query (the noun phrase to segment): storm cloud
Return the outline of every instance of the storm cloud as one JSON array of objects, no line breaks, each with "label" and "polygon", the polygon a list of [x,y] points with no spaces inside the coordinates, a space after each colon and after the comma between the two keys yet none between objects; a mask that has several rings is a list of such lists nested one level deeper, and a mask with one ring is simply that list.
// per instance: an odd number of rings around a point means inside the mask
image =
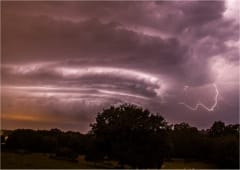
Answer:
[{"label": "storm cloud", "polygon": [[[184,121],[202,128],[208,127],[214,120],[222,120],[228,123],[238,122],[239,101],[238,97],[239,91],[239,1],[179,1],[119,2],[86,2],[82,1],[68,2],[53,1],[49,2],[1,2],[2,6],[2,61],[1,65],[2,79],[2,123],[5,128],[27,127],[40,128],[47,128],[56,127],[64,129],[71,129],[86,132],[94,119],[97,112],[110,105],[116,105],[122,103],[131,103],[145,107],[154,112],[159,112],[170,122],[179,122]],[[216,107],[210,112],[202,107],[195,110],[189,109],[186,105],[194,107],[200,102],[207,107],[213,106],[215,101],[216,89],[218,93]]]}]

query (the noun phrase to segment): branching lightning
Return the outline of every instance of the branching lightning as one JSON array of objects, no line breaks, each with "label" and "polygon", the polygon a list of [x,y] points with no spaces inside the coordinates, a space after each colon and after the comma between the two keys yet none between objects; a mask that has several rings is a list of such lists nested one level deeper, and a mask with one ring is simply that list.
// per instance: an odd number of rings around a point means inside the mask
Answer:
[{"label": "branching lightning", "polygon": [[181,104],[188,108],[189,109],[194,111],[198,110],[198,109],[200,106],[210,112],[214,111],[214,110],[216,107],[218,103],[218,100],[219,92],[217,87],[216,84],[213,84],[214,88],[215,88],[216,94],[214,98],[214,103],[213,105],[209,107],[200,102],[197,103],[195,107],[193,107],[189,105],[184,103],[185,102],[181,102],[178,104]]}]

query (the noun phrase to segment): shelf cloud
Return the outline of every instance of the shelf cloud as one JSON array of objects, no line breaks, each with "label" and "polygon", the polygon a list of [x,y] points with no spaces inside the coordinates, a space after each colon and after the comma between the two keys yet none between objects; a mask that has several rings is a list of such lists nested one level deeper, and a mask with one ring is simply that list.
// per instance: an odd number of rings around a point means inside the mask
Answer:
[{"label": "shelf cloud", "polygon": [[[18,127],[41,128],[59,127],[57,128],[79,130],[86,133],[89,128],[89,124],[93,122],[97,112],[110,105],[116,105],[122,103],[131,103],[145,107],[154,112],[159,112],[170,122],[178,122],[185,121],[202,128],[208,127],[215,120],[224,120],[229,123],[238,121],[239,101],[239,21],[237,17],[239,13],[239,1],[174,1],[122,2],[85,2],[81,1],[71,2],[32,2],[28,1],[20,2],[9,1],[2,2],[2,61],[1,65],[2,81],[2,123],[4,128]],[[214,104],[214,109],[210,112],[202,107],[193,110],[200,103],[208,108]],[[216,90],[217,87],[218,95],[216,102]]]}]

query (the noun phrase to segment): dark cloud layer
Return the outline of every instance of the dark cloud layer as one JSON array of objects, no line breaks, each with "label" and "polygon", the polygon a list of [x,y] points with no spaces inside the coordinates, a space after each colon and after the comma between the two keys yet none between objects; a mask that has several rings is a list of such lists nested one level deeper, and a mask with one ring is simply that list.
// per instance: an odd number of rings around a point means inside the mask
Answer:
[{"label": "dark cloud layer", "polygon": [[[18,122],[19,126],[23,126],[29,120],[28,126],[38,123],[39,128],[55,126],[66,129],[78,129],[84,131],[88,130],[88,125],[92,122],[97,111],[112,104],[128,102],[144,106],[155,112],[159,112],[171,122],[186,121],[200,127],[208,127],[212,121],[220,119],[230,123],[238,121],[238,96],[239,60],[239,23],[237,16],[239,9],[238,5],[228,1],[191,1],[107,2],[34,2],[27,1],[23,2],[2,2],[2,101],[3,125],[10,129],[12,124]],[[210,112],[202,107],[196,110],[192,110],[178,103],[184,102],[188,105],[193,107],[201,102],[209,108],[214,104],[215,88],[214,84],[219,92],[218,103],[214,110]],[[58,119],[53,120],[57,115]],[[48,117],[51,121],[47,122]]]}]

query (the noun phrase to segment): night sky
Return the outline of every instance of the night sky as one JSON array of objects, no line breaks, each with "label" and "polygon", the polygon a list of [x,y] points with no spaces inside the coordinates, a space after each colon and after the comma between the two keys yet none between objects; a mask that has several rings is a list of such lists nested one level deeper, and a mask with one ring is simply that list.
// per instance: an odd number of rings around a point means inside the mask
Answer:
[{"label": "night sky", "polygon": [[152,112],[161,114],[170,123],[186,122],[200,128],[209,128],[214,121],[219,120],[229,123],[237,123],[239,119],[239,48],[240,44],[239,35],[239,14],[240,0],[230,1],[194,1],[118,2],[86,2],[82,1],[74,2],[29,2],[2,2],[2,44],[1,73],[2,77],[1,88],[1,117],[3,129],[25,128],[42,129],[58,128],[64,130],[78,130],[84,133],[90,129],[89,124],[94,122],[96,113],[111,105],[118,105],[122,103],[130,103],[147,108]]}]

